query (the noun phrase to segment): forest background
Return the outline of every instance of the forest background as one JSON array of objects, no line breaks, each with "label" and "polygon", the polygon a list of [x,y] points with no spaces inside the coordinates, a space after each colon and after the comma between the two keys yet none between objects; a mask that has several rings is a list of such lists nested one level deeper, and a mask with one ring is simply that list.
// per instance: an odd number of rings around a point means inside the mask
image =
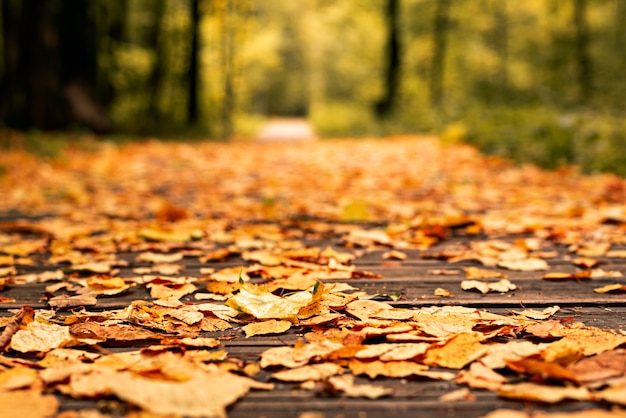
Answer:
[{"label": "forest background", "polygon": [[18,140],[40,153],[51,152],[66,140],[68,132],[95,132],[108,138],[152,137],[229,139],[253,137],[261,125],[271,117],[306,117],[321,137],[381,137],[409,133],[436,133],[446,142],[466,141],[477,145],[484,151],[550,167],[573,163],[587,172],[610,171],[626,176],[626,102],[626,0],[343,0],[87,0],[3,0],[1,9],[0,70],[0,114],[3,147]]}]

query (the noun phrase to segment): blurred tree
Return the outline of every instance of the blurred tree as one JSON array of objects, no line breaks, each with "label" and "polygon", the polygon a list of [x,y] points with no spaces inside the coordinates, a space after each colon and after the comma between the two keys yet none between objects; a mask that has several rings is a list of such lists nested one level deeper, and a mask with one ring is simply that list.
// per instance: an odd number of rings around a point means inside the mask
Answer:
[{"label": "blurred tree", "polygon": [[166,69],[165,54],[165,43],[163,38],[165,34],[163,22],[166,8],[166,0],[155,0],[153,7],[153,17],[152,24],[149,35],[149,45],[153,51],[153,63],[147,83],[148,95],[149,93],[147,114],[149,120],[158,120],[161,116],[159,101],[160,96],[163,86],[162,86]]},{"label": "blurred tree", "polygon": [[376,104],[376,113],[378,117],[386,117],[391,113],[397,94],[400,76],[401,66],[401,50],[399,28],[399,0],[387,0],[385,8],[387,31],[385,79],[384,88],[384,95]]},{"label": "blurred tree", "polygon": [[107,114],[96,96],[97,70],[97,32],[90,2],[79,0],[52,1],[34,0],[23,2],[15,0],[3,0],[3,36],[6,47],[4,53],[5,74],[3,90],[3,118],[7,126],[20,129],[36,128],[45,129],[57,129],[66,127],[77,121],[98,132],[108,131],[111,125]]},{"label": "blurred tree", "polygon": [[575,31],[575,57],[578,87],[579,91],[577,100],[581,103],[588,102],[592,97],[592,65],[589,48],[590,39],[587,18],[587,0],[574,0],[573,20]]},{"label": "blurred tree", "polygon": [[436,0],[434,19],[434,25],[432,34],[433,38],[433,51],[431,63],[430,95],[431,105],[436,108],[440,107],[443,99],[443,87],[445,68],[445,62],[447,46],[447,35],[450,17],[450,6],[451,0]]},{"label": "blurred tree", "polygon": [[199,83],[199,52],[200,48],[199,41],[199,28],[201,15],[200,12],[200,0],[191,0],[190,9],[190,32],[191,38],[189,57],[188,82],[187,122],[192,125],[197,123],[199,115],[199,101],[198,97]]}]

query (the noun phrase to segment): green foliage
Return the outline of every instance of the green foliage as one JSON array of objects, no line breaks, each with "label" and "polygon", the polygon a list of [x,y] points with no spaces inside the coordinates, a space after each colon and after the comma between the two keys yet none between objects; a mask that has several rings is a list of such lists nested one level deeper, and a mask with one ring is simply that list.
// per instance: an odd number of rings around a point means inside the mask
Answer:
[{"label": "green foliage", "polygon": [[533,163],[549,168],[557,168],[564,165],[576,165],[586,172],[614,172],[621,175],[626,175],[626,156],[623,152],[626,141],[626,124],[621,117],[605,112],[580,111],[567,113],[558,109],[542,107],[530,107],[526,108],[497,108],[488,110],[480,109],[467,114],[464,121],[468,128],[468,141],[488,153],[503,155],[521,163]]}]

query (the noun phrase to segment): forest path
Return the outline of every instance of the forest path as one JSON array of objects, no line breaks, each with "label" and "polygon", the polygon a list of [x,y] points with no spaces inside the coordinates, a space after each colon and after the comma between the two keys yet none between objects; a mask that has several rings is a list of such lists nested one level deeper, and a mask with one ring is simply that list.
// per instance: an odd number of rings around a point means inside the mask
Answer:
[{"label": "forest path", "polygon": [[297,118],[273,118],[262,128],[257,136],[257,140],[260,142],[290,142],[311,141],[316,139],[315,133],[311,125],[305,119]]}]

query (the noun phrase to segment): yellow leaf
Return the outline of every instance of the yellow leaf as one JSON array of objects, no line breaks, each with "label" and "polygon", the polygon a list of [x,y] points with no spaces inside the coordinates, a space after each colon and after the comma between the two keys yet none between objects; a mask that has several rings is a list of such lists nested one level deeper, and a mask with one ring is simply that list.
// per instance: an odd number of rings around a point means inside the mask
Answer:
[{"label": "yellow leaf", "polygon": [[313,294],[308,291],[297,292],[284,297],[277,296],[259,286],[248,284],[241,286],[239,293],[229,299],[226,304],[232,308],[251,315],[259,319],[284,319],[295,318],[300,310],[310,304],[314,301]]},{"label": "yellow leaf", "polygon": [[62,347],[75,340],[70,336],[69,327],[52,324],[45,324],[38,321],[34,321],[27,325],[25,329],[20,330],[11,338],[10,348],[16,351],[23,352],[46,352],[56,348]]},{"label": "yellow leaf", "polygon": [[325,379],[331,376],[343,373],[343,368],[335,363],[322,363],[318,364],[303,366],[284,371],[278,372],[271,375],[272,378],[283,381],[296,382],[300,382],[312,380],[316,381]]},{"label": "yellow leaf", "polygon": [[47,418],[55,416],[59,406],[59,402],[53,395],[43,395],[39,390],[25,390],[23,391],[16,391],[0,393],[0,397],[1,413],[3,418]]},{"label": "yellow leaf", "polygon": [[242,329],[245,333],[247,338],[255,335],[276,334],[282,333],[288,330],[291,326],[291,322],[286,320],[276,320],[273,319],[265,321],[252,323],[242,327]]},{"label": "yellow leaf", "polygon": [[521,383],[517,384],[509,384],[501,386],[498,395],[505,398],[529,401],[534,402],[557,403],[567,399],[583,401],[591,400],[592,396],[586,388],[582,387],[564,386],[566,387],[544,385],[533,383]]},{"label": "yellow leaf", "polygon": [[372,399],[377,399],[381,397],[390,395],[393,393],[393,389],[386,388],[369,384],[355,384],[353,375],[346,374],[346,375],[329,377],[328,382],[334,390],[344,393],[347,397],[360,397]]},{"label": "yellow leaf", "polygon": [[483,337],[482,333],[467,332],[456,334],[443,344],[431,346],[426,353],[424,364],[455,369],[460,369],[469,363],[483,355],[487,350],[486,346],[480,343]]}]

